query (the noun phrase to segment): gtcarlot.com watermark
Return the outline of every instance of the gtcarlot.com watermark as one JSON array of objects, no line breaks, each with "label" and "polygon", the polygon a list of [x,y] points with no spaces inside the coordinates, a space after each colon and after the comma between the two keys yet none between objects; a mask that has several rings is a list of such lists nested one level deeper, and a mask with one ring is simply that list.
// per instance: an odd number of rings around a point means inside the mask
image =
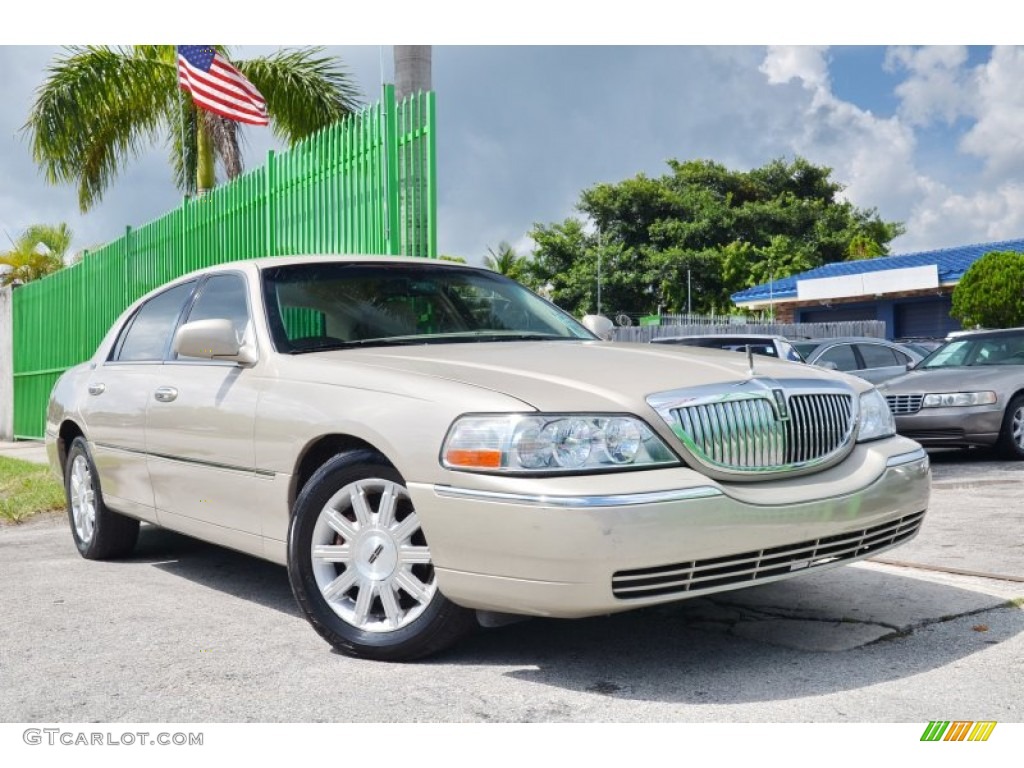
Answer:
[{"label": "gtcarlot.com watermark", "polygon": [[23,740],[27,745],[101,746],[203,746],[204,733],[127,731],[118,733],[65,730],[60,728],[27,728],[22,735]]}]

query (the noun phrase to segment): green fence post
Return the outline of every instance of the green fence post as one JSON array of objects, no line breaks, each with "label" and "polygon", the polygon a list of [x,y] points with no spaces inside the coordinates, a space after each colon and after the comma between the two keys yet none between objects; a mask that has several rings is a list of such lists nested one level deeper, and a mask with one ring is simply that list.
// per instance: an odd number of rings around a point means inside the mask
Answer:
[{"label": "green fence post", "polygon": [[264,207],[266,218],[264,256],[270,256],[275,255],[276,239],[276,203],[275,196],[277,181],[277,174],[274,150],[268,150],[266,172],[265,198]]}]

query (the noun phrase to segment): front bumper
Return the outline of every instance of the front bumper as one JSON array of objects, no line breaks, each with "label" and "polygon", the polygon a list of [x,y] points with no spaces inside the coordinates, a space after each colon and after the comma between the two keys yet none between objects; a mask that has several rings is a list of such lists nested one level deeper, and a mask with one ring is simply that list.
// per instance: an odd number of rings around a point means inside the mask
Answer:
[{"label": "front bumper", "polygon": [[985,406],[924,408],[916,413],[895,416],[896,427],[899,434],[929,447],[958,446],[991,446],[997,442],[1004,412],[1002,404]]},{"label": "front bumper", "polygon": [[408,487],[431,548],[441,591],[451,600],[466,607],[512,613],[570,618],[604,614],[791,577],[812,569],[839,565],[883,551],[915,536],[929,500],[930,473],[927,455],[912,441],[896,438],[860,446],[836,468],[791,480],[732,486],[717,483],[686,468],[582,478],[468,478],[477,488],[411,483]]}]

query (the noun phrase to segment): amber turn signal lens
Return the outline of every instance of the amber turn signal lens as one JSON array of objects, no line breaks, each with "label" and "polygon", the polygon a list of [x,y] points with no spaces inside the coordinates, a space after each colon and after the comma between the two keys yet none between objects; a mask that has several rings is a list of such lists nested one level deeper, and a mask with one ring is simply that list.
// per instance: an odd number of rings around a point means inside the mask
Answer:
[{"label": "amber turn signal lens", "polygon": [[445,454],[446,463],[453,468],[499,468],[501,464],[501,452],[496,450],[478,450],[452,449]]}]

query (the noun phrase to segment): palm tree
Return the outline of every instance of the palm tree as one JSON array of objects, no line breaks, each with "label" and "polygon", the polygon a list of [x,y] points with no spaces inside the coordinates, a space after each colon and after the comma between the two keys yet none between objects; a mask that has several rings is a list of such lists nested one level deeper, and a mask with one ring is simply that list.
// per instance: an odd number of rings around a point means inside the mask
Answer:
[{"label": "palm tree", "polygon": [[526,262],[526,258],[517,254],[513,248],[507,242],[503,241],[499,244],[497,252],[488,246],[489,255],[484,257],[484,266],[491,270],[517,280],[523,273]]},{"label": "palm tree", "polygon": [[73,233],[65,222],[55,226],[38,224],[30,227],[12,243],[13,249],[0,254],[0,267],[7,266],[8,270],[0,274],[0,285],[9,285],[16,281],[24,283],[43,277],[64,267],[64,258],[71,244]]},{"label": "palm tree", "polygon": [[[80,209],[84,212],[97,203],[120,171],[149,145],[163,139],[168,145],[176,185],[185,195],[213,187],[215,160],[219,160],[228,180],[242,173],[240,125],[194,106],[190,96],[181,93],[177,85],[176,52],[174,46],[135,46],[123,48],[93,46],[67,48],[50,66],[47,79],[40,87],[26,125],[33,156],[50,183],[77,183]],[[337,60],[322,55],[321,47],[279,51],[271,56],[232,62],[266,98],[273,133],[291,144],[357,110],[359,97],[350,77]]]}]

